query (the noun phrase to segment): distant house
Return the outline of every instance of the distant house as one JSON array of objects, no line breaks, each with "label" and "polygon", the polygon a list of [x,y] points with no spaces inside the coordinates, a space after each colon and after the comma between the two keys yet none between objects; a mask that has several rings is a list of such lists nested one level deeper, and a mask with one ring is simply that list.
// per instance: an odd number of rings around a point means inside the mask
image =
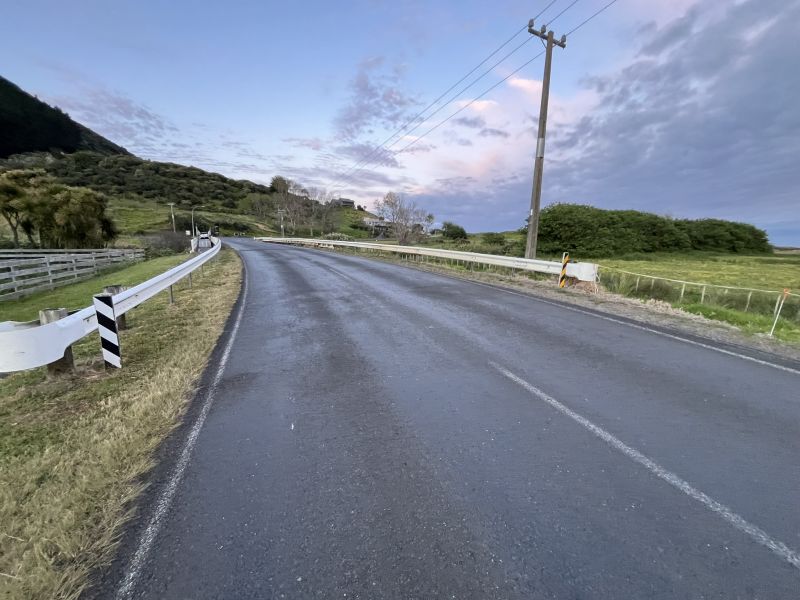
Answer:
[{"label": "distant house", "polygon": [[363,220],[364,225],[371,229],[373,235],[382,233],[386,233],[390,228],[390,222],[385,221],[383,217],[364,217]]},{"label": "distant house", "polygon": [[332,206],[347,208],[355,208],[355,203],[353,200],[345,198],[339,198],[331,201]]}]

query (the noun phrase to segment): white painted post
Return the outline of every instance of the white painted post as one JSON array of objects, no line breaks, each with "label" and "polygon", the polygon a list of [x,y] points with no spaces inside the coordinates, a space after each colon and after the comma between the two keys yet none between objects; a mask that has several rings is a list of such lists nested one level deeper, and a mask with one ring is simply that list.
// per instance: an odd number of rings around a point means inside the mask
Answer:
[{"label": "white painted post", "polygon": [[683,301],[685,292],[686,284],[684,283],[681,290],[679,302],[681,302]]},{"label": "white painted post", "polygon": [[749,291],[747,299],[746,306],[744,310],[744,312],[747,312],[751,303],[752,291]]},{"label": "white painted post", "polygon": [[780,304],[777,308],[774,321],[771,329],[769,335],[771,337],[773,337],[774,331],[776,327],[780,314],[785,303],[785,299],[789,294],[789,289],[784,289],[782,295],[779,300],[780,300]]},{"label": "white painted post", "polygon": [[703,304],[704,302],[705,295],[706,291],[706,286],[703,286],[702,289],[701,298],[700,303]]}]

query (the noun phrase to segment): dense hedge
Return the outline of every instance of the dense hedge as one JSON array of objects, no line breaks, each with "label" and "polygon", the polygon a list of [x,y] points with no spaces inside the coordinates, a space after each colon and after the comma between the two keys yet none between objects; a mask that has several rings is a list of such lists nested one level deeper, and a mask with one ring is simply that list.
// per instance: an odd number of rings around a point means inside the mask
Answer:
[{"label": "dense hedge", "polygon": [[630,253],[682,251],[693,250],[738,253],[759,253],[771,251],[766,232],[749,224],[713,219],[689,220],[677,220],[653,214],[630,210],[606,210],[584,205],[556,204],[547,207],[541,211],[538,246],[542,253],[557,253],[568,251],[584,256],[610,256]]}]

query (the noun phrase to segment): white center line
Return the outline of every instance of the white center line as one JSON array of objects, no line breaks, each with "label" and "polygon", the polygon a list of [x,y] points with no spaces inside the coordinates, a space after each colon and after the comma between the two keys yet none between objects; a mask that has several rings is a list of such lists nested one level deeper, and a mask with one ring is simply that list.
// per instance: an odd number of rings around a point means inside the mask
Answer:
[{"label": "white center line", "polygon": [[635,462],[643,466],[653,474],[700,503],[726,521],[735,528],[749,536],[753,540],[769,549],[775,554],[800,570],[800,555],[783,543],[774,539],[761,529],[750,523],[726,506],[718,502],[679,477],[661,466],[637,450],[629,446],[608,432],[518,376],[494,362],[488,363],[505,376],[519,385],[536,397],[570,418]]}]

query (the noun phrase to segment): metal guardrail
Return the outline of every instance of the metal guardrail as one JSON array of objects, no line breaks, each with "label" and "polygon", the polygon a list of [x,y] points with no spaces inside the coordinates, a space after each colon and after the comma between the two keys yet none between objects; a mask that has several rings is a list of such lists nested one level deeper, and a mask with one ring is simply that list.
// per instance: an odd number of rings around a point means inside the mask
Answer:
[{"label": "metal guardrail", "polygon": [[[557,275],[561,274],[562,262],[532,259],[433,248],[388,244],[297,238],[257,237],[258,241],[326,248],[346,247],[357,248],[411,255],[427,256],[441,259],[462,261],[470,263],[491,265],[514,269]],[[597,281],[598,265],[593,263],[584,263],[570,262],[567,267],[567,276],[583,281],[593,282]]]},{"label": "metal guardrail", "polygon": [[[0,373],[25,370],[46,365],[63,357],[67,347],[98,329],[94,306],[88,306],[60,320],[45,325],[9,321],[0,323]],[[168,288],[214,257],[221,249],[221,241],[214,239],[214,247],[155,277],[113,296],[114,310],[118,316],[123,314]]]}]

